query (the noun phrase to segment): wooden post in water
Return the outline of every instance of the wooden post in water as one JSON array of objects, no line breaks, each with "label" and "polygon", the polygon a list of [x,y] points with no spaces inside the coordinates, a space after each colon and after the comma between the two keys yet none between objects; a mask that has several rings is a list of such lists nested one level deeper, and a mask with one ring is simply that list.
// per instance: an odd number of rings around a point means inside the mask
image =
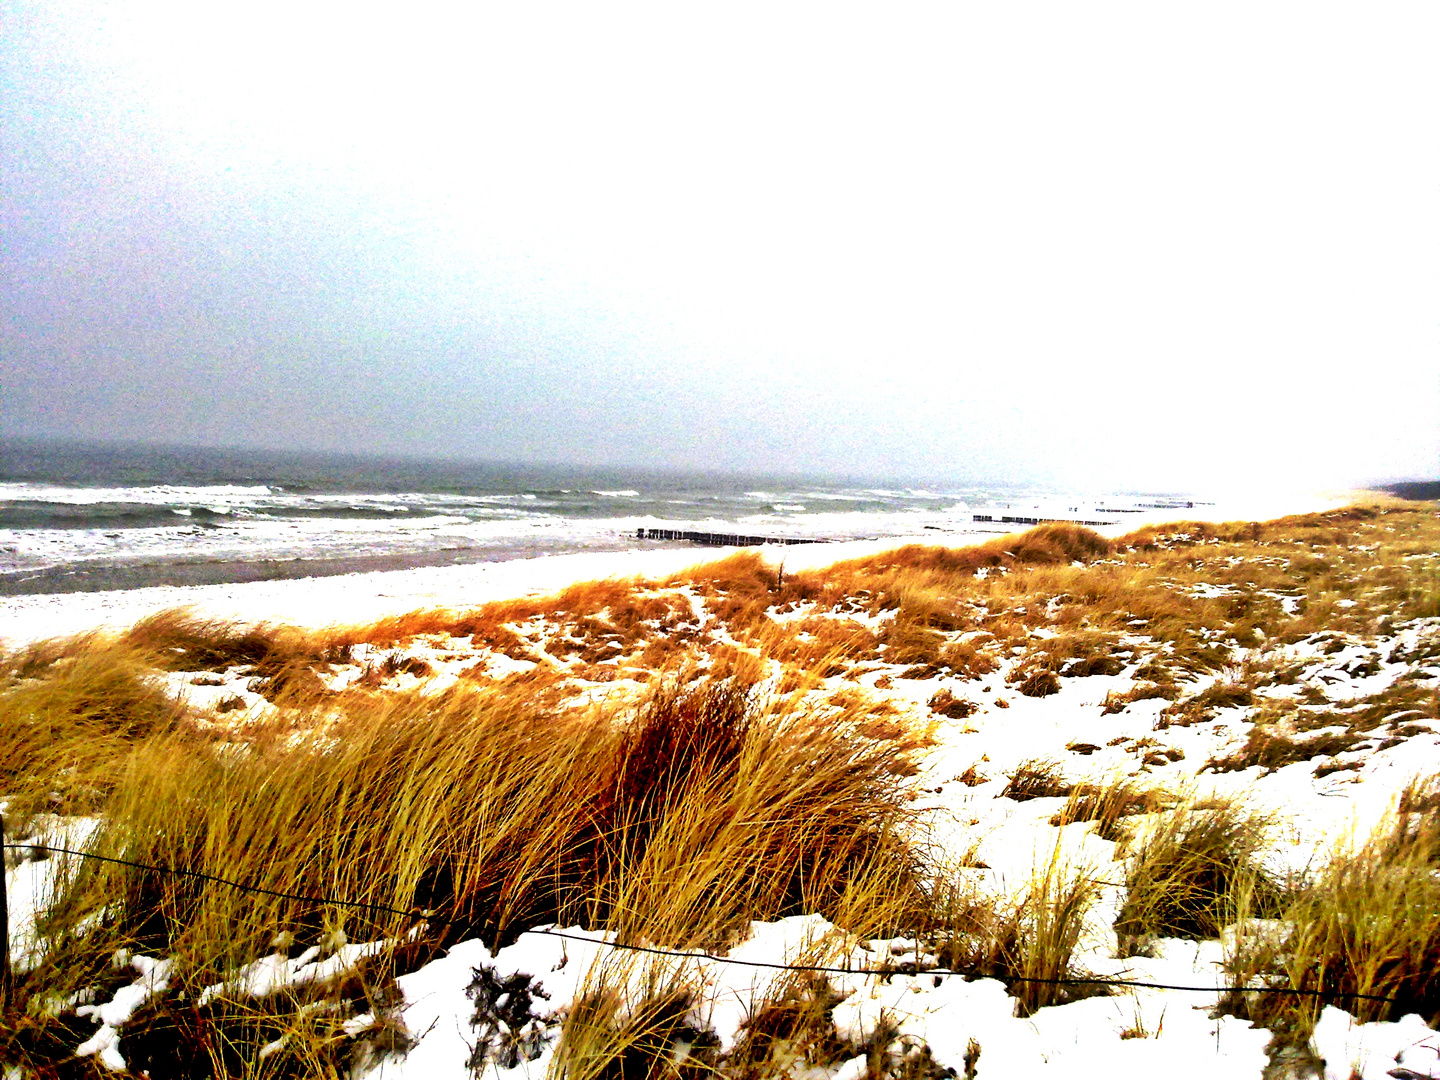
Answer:
[{"label": "wooden post in water", "polygon": [[0,815],[0,1014],[7,1010],[11,1004],[12,990],[12,977],[8,931],[8,901],[3,857],[5,837],[3,815]]}]

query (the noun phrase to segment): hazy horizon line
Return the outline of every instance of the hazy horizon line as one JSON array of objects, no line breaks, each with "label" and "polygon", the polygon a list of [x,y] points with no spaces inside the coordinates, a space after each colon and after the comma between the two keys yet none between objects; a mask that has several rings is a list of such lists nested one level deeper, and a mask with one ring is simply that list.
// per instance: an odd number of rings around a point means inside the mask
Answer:
[{"label": "hazy horizon line", "polygon": [[[42,434],[0,434],[0,448],[9,443],[103,451],[140,451],[160,454],[203,453],[254,455],[260,458],[470,466],[499,470],[530,469],[602,474],[609,473],[662,477],[707,477],[733,479],[826,481],[838,485],[902,484],[913,489],[939,485],[962,485],[970,487],[997,487],[1017,491],[1076,491],[1079,485],[1048,484],[1030,480],[940,474],[851,472],[812,470],[699,468],[618,462],[595,463],[552,459],[494,458],[439,451],[380,451],[263,445],[229,442],[190,442]],[[1098,485],[1094,490],[1119,495],[1136,495],[1193,493],[1202,489],[1186,487],[1165,488]],[[1425,480],[1429,477],[1379,478],[1375,484]]]}]

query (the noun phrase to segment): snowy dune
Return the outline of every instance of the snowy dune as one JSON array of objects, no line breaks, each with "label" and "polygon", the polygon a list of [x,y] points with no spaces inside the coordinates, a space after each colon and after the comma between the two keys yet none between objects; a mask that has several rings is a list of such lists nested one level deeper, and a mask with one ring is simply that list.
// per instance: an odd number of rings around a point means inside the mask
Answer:
[{"label": "snowy dune", "polygon": [[[495,1080],[529,1080],[553,1065],[563,1018],[600,970],[664,982],[668,974],[699,991],[687,1019],[730,1051],[756,1008],[774,996],[784,974],[757,964],[820,963],[858,969],[901,964],[900,974],[830,974],[835,1036],[851,1054],[818,1067],[796,1058],[790,1077],[860,1080],[883,1058],[889,1075],[982,1077],[1105,1075],[1112,1078],[1321,1076],[1322,1080],[1440,1079],[1440,1037],[1417,1016],[1363,1024],[1336,1006],[1325,1007],[1311,1041],[1319,1071],[1273,1071],[1267,1028],[1215,1011],[1235,940],[1157,938],[1139,955],[1125,955],[1114,928],[1125,899],[1126,852],[1088,819],[1056,824],[1065,796],[1014,797],[1006,780],[1033,758],[1055,759],[1070,782],[1128,776],[1192,800],[1236,798],[1279,823],[1263,852],[1267,868],[1280,875],[1318,865],[1336,845],[1357,844],[1395,808],[1398,793],[1413,777],[1440,772],[1440,735],[1398,708],[1347,745],[1269,768],[1206,769],[1245,748],[1259,706],[1225,704],[1188,718],[1173,710],[1277,657],[1295,668],[1290,680],[1261,681],[1267,697],[1342,718],[1398,688],[1440,681],[1440,618],[1420,618],[1373,633],[1318,630],[1289,645],[1237,649],[1222,670],[1182,680],[1181,697],[1126,697],[1145,682],[1139,660],[1152,645],[1143,629],[1119,634],[1117,670],[1061,677],[1054,692],[1034,697],[1017,689],[1024,658],[1003,654],[998,667],[962,678],[881,659],[823,681],[819,696],[855,687],[934,727],[934,742],[911,785],[933,843],[965,861],[979,895],[1015,898],[1050,864],[1099,884],[1075,954],[1075,967],[1096,977],[1193,988],[1136,988],[1048,1007],[1022,1018],[1002,981],[925,974],[938,960],[913,938],[857,942],[814,914],[759,924],[725,956],[637,957],[606,948],[607,934],[541,926],[494,954],[476,939],[396,980],[400,996],[384,1015],[362,1014],[346,1022],[363,1046],[367,1033],[400,1029],[415,1041],[405,1056],[367,1047],[352,1074],[372,1080],[467,1076],[470,1061]],[[461,608],[603,577],[661,576],[724,556],[724,550],[674,548],[284,582],[15,599],[0,603],[0,632],[16,641],[129,623],[153,611],[183,605],[204,616],[316,627],[365,621],[427,607]],[[282,987],[336,977],[376,946],[365,943],[262,957],[205,993],[266,997]],[[166,988],[166,957],[125,957],[136,977],[110,1000],[86,1007],[100,1027],[82,1050],[111,1068],[123,1068],[121,1031],[132,1011]],[[422,677],[397,669],[387,687],[438,691],[453,685],[477,659],[471,639],[434,634],[398,644],[391,656],[421,660]],[[167,675],[170,690],[200,711],[239,697],[257,718],[272,709],[240,669],[214,680],[179,671]],[[476,970],[489,968],[497,985],[528,978],[537,993],[524,1012],[486,1026],[477,1013]],[[767,551],[795,572],[936,537],[932,535]],[[53,860],[12,867],[17,947],[31,948],[28,919]],[[381,660],[381,650],[363,645],[326,680],[332,688],[355,684]],[[939,722],[937,687],[964,697],[970,711]],[[1213,517],[1255,521],[1306,508],[1288,505],[1227,514]],[[618,679],[590,687],[597,700],[639,689]],[[1226,584],[1190,585],[1192,597],[1221,598],[1234,594]],[[488,660],[494,678],[529,664],[496,654]],[[777,624],[821,614],[803,606],[772,613]],[[854,613],[853,622],[881,629],[884,617]],[[1164,814],[1134,817],[1138,837]],[[1057,632],[1043,627],[1029,631],[1032,646]],[[510,990],[490,1003],[502,1013]],[[71,824],[72,843],[89,825]],[[873,1049],[878,1031],[895,1037]],[[1313,510],[1344,500],[1315,500]]]},{"label": "snowy dune", "polygon": [[[98,630],[122,629],[157,611],[183,606],[209,618],[292,625],[307,628],[359,623],[431,607],[461,609],[490,601],[557,591],[573,583],[615,577],[659,577],[724,556],[731,548],[637,548],[629,551],[560,555],[498,562],[352,574],[290,580],[195,586],[168,586],[89,593],[41,594],[0,598],[0,647],[13,648],[32,641]],[[1352,494],[1273,494],[1241,497],[1191,511],[1155,511],[1098,531],[1115,536],[1143,524],[1186,516],[1208,520],[1261,520],[1344,505]],[[923,532],[880,539],[762,549],[769,559],[792,570],[810,569],[912,543],[960,545],[995,535],[995,529],[965,533]]]}]

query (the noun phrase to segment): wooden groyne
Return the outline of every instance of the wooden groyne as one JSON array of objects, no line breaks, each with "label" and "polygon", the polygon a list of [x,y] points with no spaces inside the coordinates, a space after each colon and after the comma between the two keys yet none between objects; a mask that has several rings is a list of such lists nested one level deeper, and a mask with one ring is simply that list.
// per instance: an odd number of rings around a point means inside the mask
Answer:
[{"label": "wooden groyne", "polygon": [[638,528],[636,537],[641,540],[656,540],[687,541],[706,546],[732,546],[741,547],[771,544],[780,545],[794,545],[828,542],[823,538],[774,537],[656,528]]},{"label": "wooden groyne", "polygon": [[1114,521],[1098,520],[1087,520],[1057,517],[1042,517],[1018,515],[1002,515],[978,514],[971,515],[974,522],[981,522],[1035,525],[1046,523],[1061,522],[1087,526],[1104,526],[1114,524]]}]

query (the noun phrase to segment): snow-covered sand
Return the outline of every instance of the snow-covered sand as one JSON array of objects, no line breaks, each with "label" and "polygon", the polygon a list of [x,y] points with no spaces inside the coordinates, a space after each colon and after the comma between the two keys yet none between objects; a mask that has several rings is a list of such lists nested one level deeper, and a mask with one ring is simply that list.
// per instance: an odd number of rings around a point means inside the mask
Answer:
[{"label": "snow-covered sand", "polygon": [[[1048,1008],[1021,1019],[1000,981],[928,975],[834,975],[836,1031],[856,1048],[885,1022],[898,1027],[895,1056],[926,1045],[938,1063],[959,1073],[975,1040],[974,1076],[1261,1077],[1271,1032],[1214,1012],[1226,945],[1221,941],[1157,940],[1149,955],[1118,959],[1114,924],[1124,889],[1107,879],[1077,954],[1077,966],[1100,977],[1198,988],[1192,991],[1139,989]],[[1015,801],[1002,795],[1006,773],[1027,758],[1093,743],[1083,757],[1067,756],[1067,773],[1097,777],[1133,771],[1135,749],[1153,735],[1164,699],[1143,699],[1116,715],[1101,711],[1107,694],[1133,686],[1134,672],[1067,679],[1059,693],[1035,699],[1013,693],[1004,667],[965,684],[964,693],[981,704],[974,716],[944,728],[915,785],[933,840],[954,854],[969,850],[979,891],[1012,896],[1052,857],[1077,872],[1113,878],[1124,872],[1112,842],[1099,838],[1089,821],[1051,827],[1063,797]],[[716,548],[668,548],[279,582],[0,600],[0,633],[14,642],[128,623],[152,611],[184,605],[211,617],[311,626],[359,622],[425,607],[463,607],[605,577],[660,576],[725,555]],[[441,958],[397,980],[402,998],[388,1016],[360,1015],[345,1023],[357,1035],[394,1024],[417,1039],[408,1057],[376,1055],[354,1071],[369,1080],[463,1076],[478,1044],[492,1038],[481,1073],[502,1080],[543,1075],[554,1054],[561,1015],[600,967],[618,962],[601,935],[569,928],[569,941],[538,928],[493,956],[479,940],[462,942]],[[1283,822],[1270,853],[1293,869],[1318,857],[1337,839],[1362,836],[1390,808],[1400,787],[1440,755],[1440,736],[1426,731],[1395,747],[1356,748],[1336,756],[1337,771],[1320,776],[1309,759],[1274,770],[1203,774],[1201,764],[1243,741],[1248,725],[1238,709],[1209,724],[1165,729],[1165,745],[1183,753],[1160,766],[1157,778],[1178,789],[1236,794]],[[696,1018],[728,1048],[749,1012],[768,997],[780,972],[735,964],[842,963],[858,968],[917,959],[915,941],[849,942],[814,915],[761,924],[725,958],[639,959],[686,973],[689,985],[703,987]],[[1325,1080],[1440,1077],[1440,1037],[1417,1017],[1360,1026],[1339,1009],[1327,1007],[1313,1037]],[[1337,708],[1389,686],[1415,666],[1391,653],[1436,630],[1431,618],[1369,645],[1348,641],[1340,652],[1304,641],[1294,649],[1306,667],[1301,683],[1322,683]],[[259,958],[226,983],[259,997],[282,985],[329,976],[357,959],[369,944]],[[490,1031],[472,1021],[475,999],[465,992],[484,965],[500,980],[529,975],[544,992],[520,1030]],[[83,1050],[115,1068],[118,1032],[133,1009],[164,988],[165,958],[125,957],[137,977],[108,1002],[91,1007],[99,1029]],[[797,571],[915,541],[962,543],[970,537],[930,535],[766,550],[767,557]],[[22,957],[31,947],[27,921],[54,861],[12,867],[12,924]],[[883,668],[888,691],[921,712],[936,684]],[[1284,505],[1205,517],[1254,520],[1346,501],[1318,498],[1307,506]],[[866,1074],[866,1058],[859,1056],[799,1075],[853,1080]],[[508,1067],[507,1046],[533,1052]],[[435,684],[449,674],[437,653]],[[960,774],[979,765],[984,775],[966,780]]]}]

